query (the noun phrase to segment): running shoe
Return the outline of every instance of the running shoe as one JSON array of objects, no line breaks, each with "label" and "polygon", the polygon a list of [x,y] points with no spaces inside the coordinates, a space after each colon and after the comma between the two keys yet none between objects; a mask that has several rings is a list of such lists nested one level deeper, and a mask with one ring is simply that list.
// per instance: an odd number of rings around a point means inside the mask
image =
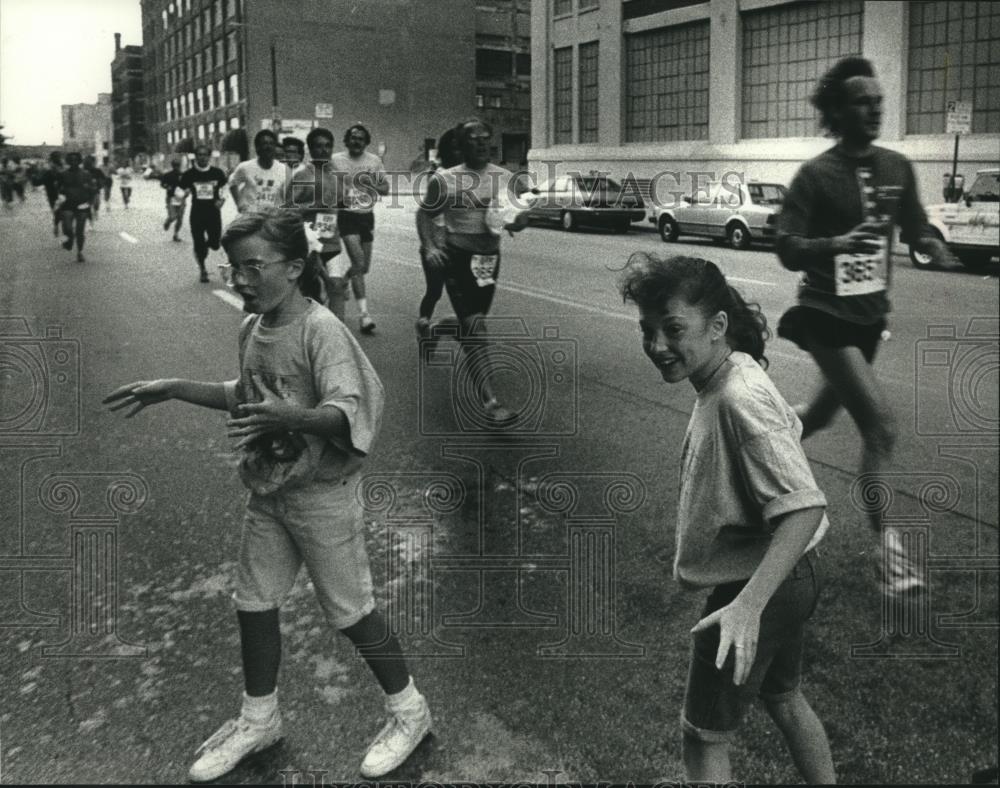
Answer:
[{"label": "running shoe", "polygon": [[210,282],[208,272],[203,269],[200,274],[200,282],[205,283]]},{"label": "running shoe", "polygon": [[71,250],[73,246],[73,239],[68,239],[63,241],[61,245],[66,250]]},{"label": "running shoe", "polygon": [[260,724],[252,722],[242,716],[227,721],[207,740],[198,748],[199,757],[189,770],[189,780],[196,782],[203,782],[213,780],[232,770],[247,756],[265,749],[277,742],[282,737],[281,714],[276,710],[269,719]]},{"label": "running shoe", "polygon": [[360,767],[360,774],[367,779],[378,778],[399,767],[410,755],[431,729],[431,715],[425,698],[421,694],[411,708],[394,712],[387,709],[389,719],[369,748]]},{"label": "running shoe", "polygon": [[897,529],[890,527],[883,529],[882,536],[881,564],[880,568],[882,592],[887,596],[894,598],[921,591],[926,587],[925,577],[920,568],[907,556],[903,541]]},{"label": "running shoe", "polygon": [[375,331],[376,324],[368,314],[364,314],[360,316],[360,331],[365,334],[371,334]]},{"label": "running shoe", "polygon": [[85,258],[82,252],[78,252],[76,259],[78,263],[81,263],[85,262]]},{"label": "running shoe", "polygon": [[418,339],[418,340],[430,338],[431,330],[430,332],[431,327],[430,320],[425,317],[420,317],[416,322],[415,327]]}]

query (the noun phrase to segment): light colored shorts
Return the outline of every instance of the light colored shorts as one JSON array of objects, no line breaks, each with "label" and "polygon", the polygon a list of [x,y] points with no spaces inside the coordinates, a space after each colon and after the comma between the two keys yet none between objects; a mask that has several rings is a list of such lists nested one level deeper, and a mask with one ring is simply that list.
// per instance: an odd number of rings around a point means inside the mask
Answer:
[{"label": "light colored shorts", "polygon": [[328,622],[336,629],[343,629],[357,623],[375,608],[371,576],[364,536],[363,510],[354,493],[361,474],[356,473],[340,481],[315,483],[265,496],[249,493],[242,532],[234,601],[239,611],[257,612],[279,608],[293,587],[300,567],[304,563]]}]

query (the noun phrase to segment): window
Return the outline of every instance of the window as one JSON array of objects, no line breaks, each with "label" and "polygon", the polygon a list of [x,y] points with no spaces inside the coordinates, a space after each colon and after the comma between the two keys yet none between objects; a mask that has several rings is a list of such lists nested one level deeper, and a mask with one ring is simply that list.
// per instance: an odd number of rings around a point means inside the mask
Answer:
[{"label": "window", "polygon": [[554,50],[553,96],[554,100],[553,116],[554,124],[554,140],[555,144],[572,142],[572,47],[565,47]]},{"label": "window", "polygon": [[813,136],[818,132],[817,113],[808,100],[818,78],[841,57],[861,54],[862,2],[858,0],[832,0],[824,3],[803,3],[743,13],[742,134],[743,138],[763,138]]},{"label": "window", "polygon": [[221,37],[214,42],[215,66],[220,66],[225,62],[224,49],[224,41]]},{"label": "window", "polygon": [[197,140],[205,140],[205,124],[199,124],[197,128]]},{"label": "window", "polygon": [[512,75],[513,53],[509,51],[481,48],[477,48],[475,52],[476,63],[475,68],[475,79],[504,79]]},{"label": "window", "polygon": [[239,97],[238,74],[232,74],[229,78],[230,102],[233,103],[240,101]]},{"label": "window", "polygon": [[600,3],[600,0],[578,0],[578,10],[581,11],[587,10],[599,7]]},{"label": "window", "polygon": [[235,129],[240,128],[240,121],[238,117],[232,117],[229,122],[229,129]]},{"label": "window", "polygon": [[478,108],[483,108],[485,105],[484,98],[484,94],[475,94],[475,106]]},{"label": "window", "polygon": [[490,106],[493,108],[501,108],[502,104],[502,99],[500,95],[494,95],[490,97]]},{"label": "window", "polygon": [[169,19],[168,14],[166,10],[162,11],[162,21],[164,30],[169,28]]},{"label": "window", "polygon": [[527,76],[531,75],[531,57],[530,53],[519,53],[515,55],[516,65],[516,70],[518,75]]},{"label": "window", "polygon": [[584,143],[598,142],[598,64],[599,42],[595,41],[579,45],[579,102],[579,142]]},{"label": "window", "polygon": [[228,103],[225,98],[225,81],[220,79],[215,86],[216,102],[216,106],[221,106]]},{"label": "window", "polygon": [[625,40],[625,138],[627,142],[642,142],[708,139],[709,21],[698,22],[658,29],[627,36]]},{"label": "window", "polygon": [[195,95],[193,91],[188,91],[186,98],[186,114],[189,115],[199,111],[195,109]]},{"label": "window", "polygon": [[198,52],[200,53],[195,53],[192,59],[192,76],[197,77],[202,73],[202,53]]},{"label": "window", "polygon": [[235,0],[226,0],[225,5],[225,17],[228,18],[235,16],[236,10],[236,5]]},{"label": "window", "polygon": [[213,97],[212,95],[214,86],[210,84],[204,87],[204,108],[206,111],[214,108]]},{"label": "window", "polygon": [[207,7],[202,14],[202,20],[203,28],[207,34],[211,31],[212,27],[211,22],[211,10]]},{"label": "window", "polygon": [[171,102],[167,101],[165,105],[166,119],[168,121],[174,120],[173,119]]},{"label": "window", "polygon": [[223,23],[223,5],[222,0],[213,0],[214,22],[216,26],[221,26]]},{"label": "window", "polygon": [[990,3],[913,2],[909,4],[909,54],[906,105],[907,134],[938,134],[946,132],[946,102],[952,100],[971,101],[973,108],[971,132],[976,133],[995,133],[1000,131],[1000,48],[996,45],[1000,30],[1000,8]]},{"label": "window", "polygon": [[553,0],[553,16],[561,16],[569,14],[572,12],[572,0]]},{"label": "window", "polygon": [[238,55],[238,47],[236,33],[237,32],[233,31],[227,35],[227,60],[232,61],[236,60]]}]

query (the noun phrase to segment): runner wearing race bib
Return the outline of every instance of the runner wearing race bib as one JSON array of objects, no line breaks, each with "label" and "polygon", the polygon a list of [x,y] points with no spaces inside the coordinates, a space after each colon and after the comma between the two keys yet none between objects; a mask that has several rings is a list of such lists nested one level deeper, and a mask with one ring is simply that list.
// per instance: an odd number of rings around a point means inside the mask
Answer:
[{"label": "runner wearing race bib", "polygon": [[[871,368],[890,308],[892,228],[899,225],[903,242],[917,245],[940,260],[950,256],[943,244],[929,236],[911,163],[899,153],[873,145],[880,129],[882,93],[870,62],[857,56],[838,61],[821,79],[811,100],[820,112],[822,124],[838,139],[836,145],[803,165],[793,180],[778,219],[777,252],[784,267],[802,272],[797,305],[788,310],[779,321],[778,335],[796,343],[814,357],[826,380],[813,402],[798,409],[803,425],[802,439],[827,426],[842,405],[848,410],[858,426],[864,443],[860,474],[877,474],[889,464],[896,437],[895,418],[885,397],[876,384]],[[879,557],[883,592],[891,597],[922,588],[925,582],[921,571],[906,555],[895,529],[882,527],[879,511],[873,509],[869,524],[881,537],[886,563]]]},{"label": "runner wearing race bib", "polygon": [[230,192],[240,213],[259,208],[282,206],[285,196],[287,169],[283,162],[276,161],[275,156],[278,140],[274,132],[268,129],[263,129],[254,136],[255,159],[246,161],[239,164],[233,171],[229,180]]},{"label": "runner wearing race bib", "polygon": [[125,209],[129,208],[132,190],[132,179],[134,175],[134,171],[130,165],[127,163],[119,167],[116,173],[119,180],[119,187]]},{"label": "runner wearing race bib", "polygon": [[365,276],[371,269],[374,222],[373,206],[379,195],[386,195],[389,188],[381,158],[364,150],[371,143],[371,134],[362,124],[355,124],[346,130],[343,140],[347,150],[333,155],[331,165],[341,182],[342,190],[337,218],[339,232],[351,262],[350,280],[360,314],[360,330],[364,333],[373,333],[375,325],[368,312]]},{"label": "runner wearing race bib", "polygon": [[227,179],[225,172],[218,167],[210,166],[211,149],[207,145],[199,144],[195,151],[194,165],[181,176],[180,186],[184,193],[192,196],[190,223],[195,259],[200,270],[200,282],[208,282],[209,278],[205,263],[209,250],[219,250],[222,229],[221,208],[225,200],[223,189],[226,185]]},{"label": "runner wearing race bib", "polygon": [[[500,232],[505,229],[511,232],[522,230],[526,223],[524,213],[516,217],[506,210],[512,178],[512,172],[489,162],[492,127],[474,118],[455,128],[464,163],[435,172],[429,180],[426,194],[418,213],[418,229],[427,265],[443,272],[446,289],[461,326],[459,338],[465,352],[471,350],[470,339],[477,320],[486,316],[491,308],[500,266]],[[490,380],[492,369],[482,323],[475,335],[475,347],[483,349],[469,355],[470,379],[477,381],[486,418],[499,427],[511,422],[517,415],[499,405]],[[444,216],[445,232],[443,242],[434,225],[436,216]],[[495,219],[501,205],[510,222],[488,221],[488,216]]]}]

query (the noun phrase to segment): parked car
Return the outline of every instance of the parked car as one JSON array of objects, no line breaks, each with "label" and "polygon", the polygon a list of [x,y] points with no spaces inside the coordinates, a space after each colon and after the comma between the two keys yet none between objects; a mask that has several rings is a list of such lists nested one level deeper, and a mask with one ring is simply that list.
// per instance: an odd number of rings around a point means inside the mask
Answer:
[{"label": "parked car", "polygon": [[[932,205],[927,208],[928,221],[932,229],[940,239],[944,241],[966,267],[976,269],[987,265],[991,258],[1000,254],[1000,168],[991,168],[978,171],[974,180],[958,202]],[[924,269],[933,267],[932,258],[910,247],[910,258],[915,267]]]},{"label": "parked car", "polygon": [[776,218],[787,192],[786,187],[778,183],[744,182],[732,182],[724,181],[694,196],[683,196],[680,206],[658,206],[649,220],[658,227],[661,238],[666,242],[675,242],[680,235],[690,235],[706,237],[719,241],[726,240],[735,250],[747,249],[753,241],[773,241],[776,229]]},{"label": "parked car", "polygon": [[637,191],[624,190],[618,182],[605,176],[595,175],[562,175],[533,188],[526,197],[529,203],[528,221],[558,222],[565,230],[571,231],[582,225],[609,227],[623,234],[628,231],[633,221],[641,221],[646,215],[644,202]]}]

